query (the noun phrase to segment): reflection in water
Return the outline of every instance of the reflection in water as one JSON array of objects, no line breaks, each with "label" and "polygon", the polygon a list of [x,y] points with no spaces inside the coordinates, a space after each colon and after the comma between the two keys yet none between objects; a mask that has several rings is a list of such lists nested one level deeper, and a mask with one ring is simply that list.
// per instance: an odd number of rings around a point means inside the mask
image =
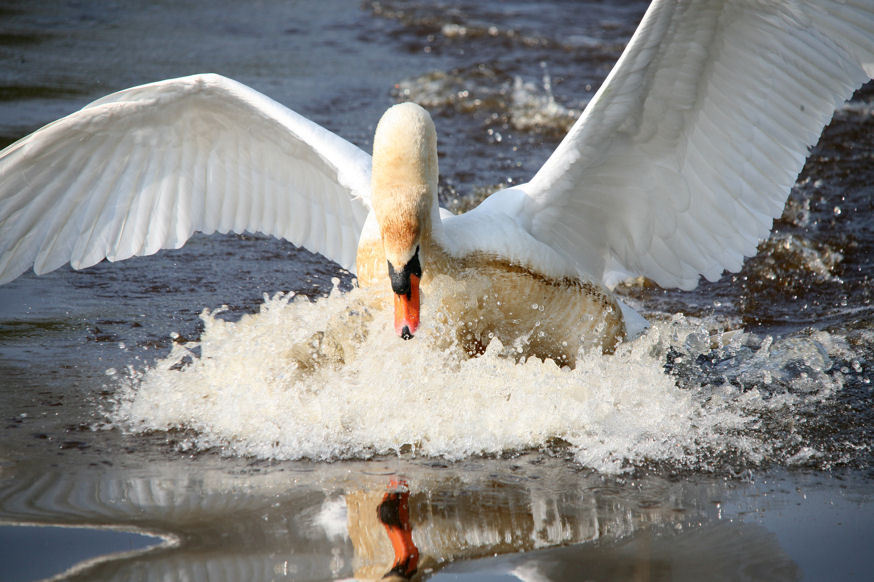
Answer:
[{"label": "reflection in water", "polygon": [[419,551],[412,539],[412,530],[409,517],[409,498],[410,494],[405,482],[391,481],[390,486],[390,491],[386,492],[377,508],[377,515],[380,522],[384,525],[394,552],[394,562],[391,569],[385,574],[384,579],[397,580],[410,580],[417,572]]},{"label": "reflection in water", "polygon": [[[584,574],[590,580],[704,580],[741,579],[779,581],[799,580],[799,569],[781,549],[774,534],[759,525],[718,521],[709,523],[700,521],[689,527],[680,510],[643,512],[636,527],[611,530],[609,521],[600,524],[597,517],[610,511],[598,512],[598,500],[594,499],[592,520],[581,524],[571,513],[542,515],[542,528],[525,527],[538,519],[521,505],[479,511],[483,497],[469,492],[455,492],[453,508],[460,511],[448,519],[446,511],[437,511],[421,496],[415,496],[411,511],[408,484],[392,480],[381,498],[378,492],[356,492],[346,495],[349,532],[355,554],[354,579],[402,581],[418,579],[445,567],[444,574],[462,575],[506,574],[508,578],[541,582],[575,580]],[[391,563],[385,537],[379,530],[377,521],[383,525],[395,556]],[[422,545],[421,570],[415,569],[421,557],[414,538]],[[493,557],[470,560],[487,554]],[[388,563],[391,567],[382,577]]]},{"label": "reflection in water", "polygon": [[[387,491],[379,497],[379,493],[367,492],[356,492],[346,495],[346,505],[349,510],[348,519],[348,534],[355,550],[355,578],[360,579],[381,579],[400,582],[413,579],[418,572],[419,550],[412,538],[413,528],[410,519],[409,503],[410,492],[405,481],[391,480]],[[390,543],[393,554],[392,562],[385,561],[386,556],[385,539]],[[374,509],[372,503],[379,499]],[[380,524],[384,529],[385,535],[380,530]]]},{"label": "reflection in water", "polygon": [[445,574],[504,573],[512,580],[576,580],[583,569],[591,579],[701,579],[733,579],[791,580],[798,577],[798,570],[780,547],[775,535],[761,526],[720,515],[720,502],[755,492],[736,490],[722,482],[677,483],[651,477],[630,485],[614,486],[600,477],[544,471],[541,459],[534,459],[523,475],[496,474],[483,466],[465,477],[463,471],[444,472],[414,466],[386,489],[385,478],[364,474],[374,463],[324,465],[288,464],[265,470],[191,467],[183,472],[178,461],[150,466],[148,471],[101,469],[77,472],[29,473],[20,466],[0,479],[0,517],[8,525],[25,523],[62,524],[153,532],[173,541],[141,554],[113,556],[68,570],[62,577],[69,580],[316,580],[347,578],[378,580],[440,579]]},{"label": "reflection in water", "polygon": [[621,580],[648,581],[688,581],[757,580],[773,582],[799,580],[801,576],[798,568],[779,546],[775,535],[759,525],[736,523],[716,522],[693,528],[661,531],[642,529],[622,539],[560,547],[520,554],[512,554],[450,565],[443,571],[455,580],[475,580],[485,574],[505,574],[508,580],[539,582],[566,580],[616,581]]}]

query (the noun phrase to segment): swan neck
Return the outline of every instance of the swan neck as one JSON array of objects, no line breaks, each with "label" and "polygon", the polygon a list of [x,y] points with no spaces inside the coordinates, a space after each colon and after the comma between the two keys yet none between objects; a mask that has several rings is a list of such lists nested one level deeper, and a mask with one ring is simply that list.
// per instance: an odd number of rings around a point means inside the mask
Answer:
[{"label": "swan neck", "polygon": [[397,266],[402,266],[411,258],[419,245],[431,243],[433,226],[439,223],[439,211],[437,207],[437,186],[438,176],[436,132],[429,114],[419,106],[410,102],[391,107],[380,120],[374,138],[372,169],[372,201],[387,259]]}]

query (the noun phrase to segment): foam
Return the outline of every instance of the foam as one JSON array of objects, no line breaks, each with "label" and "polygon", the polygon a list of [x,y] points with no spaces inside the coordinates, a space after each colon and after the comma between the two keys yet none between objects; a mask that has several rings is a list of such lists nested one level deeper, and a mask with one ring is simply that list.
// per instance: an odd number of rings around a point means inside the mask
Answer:
[{"label": "foam", "polygon": [[[567,107],[556,101],[552,88],[551,78],[544,63],[541,83],[526,81],[518,76],[511,77],[482,63],[475,67],[454,70],[449,72],[435,71],[399,82],[394,93],[400,99],[413,101],[429,109],[450,108],[460,113],[469,114],[478,111],[492,112],[496,116],[507,121],[513,129],[533,133],[550,133],[560,138],[568,131],[580,115],[581,109]],[[490,128],[489,138],[497,143],[504,138],[494,128]]]},{"label": "foam", "polygon": [[[266,299],[259,312],[230,323],[215,312],[202,313],[205,329],[199,341],[175,346],[170,354],[150,367],[117,375],[116,403],[109,414],[112,423],[130,432],[188,430],[181,446],[192,451],[219,448],[227,454],[264,458],[333,460],[402,453],[457,460],[469,456],[546,448],[567,453],[582,465],[612,474],[643,463],[664,461],[703,469],[712,450],[733,450],[755,462],[769,457],[773,444],[747,430],[762,412],[794,406],[800,398],[820,400],[841,387],[822,372],[830,367],[828,340],[761,341],[743,332],[723,334],[710,323],[677,316],[657,321],[637,340],[621,345],[614,356],[583,352],[573,370],[533,358],[519,364],[503,355],[511,351],[494,340],[483,356],[470,360],[445,347],[447,340],[425,322],[414,341],[400,341],[392,331],[390,312],[364,307],[366,295],[358,288],[311,302],[305,298],[279,295]],[[731,369],[705,378],[700,372],[682,375],[682,364],[714,349],[733,357]],[[794,360],[810,361],[811,353],[820,357],[799,373]],[[673,354],[673,373],[666,373],[666,356]],[[780,383],[805,390],[773,390]]]}]

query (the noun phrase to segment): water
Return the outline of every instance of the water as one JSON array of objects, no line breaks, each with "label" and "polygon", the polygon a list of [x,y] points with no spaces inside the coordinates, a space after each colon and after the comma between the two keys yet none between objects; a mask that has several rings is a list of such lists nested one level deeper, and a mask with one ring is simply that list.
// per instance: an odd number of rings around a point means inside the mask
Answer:
[{"label": "water", "polygon": [[[10,526],[0,526],[0,541],[3,547],[4,576],[22,580],[49,578],[62,569],[91,569],[100,561],[126,558],[146,552],[166,542],[156,537],[133,532],[108,529],[79,527],[14,525]],[[47,555],[53,556],[50,561],[44,560]]]},{"label": "water", "polygon": [[[78,272],[63,269],[40,278],[28,275],[0,289],[0,517],[4,534],[21,541],[15,562],[0,552],[2,579],[26,580],[71,568],[43,543],[25,541],[36,524],[158,535],[157,546],[118,553],[125,539],[95,539],[68,579],[107,580],[138,578],[280,579],[379,578],[391,567],[392,552],[381,525],[367,522],[392,477],[409,483],[412,535],[422,554],[421,570],[438,580],[580,579],[701,579],[863,579],[870,568],[872,485],[872,316],[874,92],[869,86],[841,109],[813,152],[770,239],[740,272],[686,293],[632,285],[619,291],[654,323],[650,332],[611,357],[584,355],[574,371],[537,361],[516,364],[498,344],[477,360],[460,360],[441,349],[439,333],[426,329],[412,342],[395,342],[385,313],[355,324],[354,356],[340,366],[323,358],[338,332],[331,325],[359,295],[349,275],[318,256],[260,236],[195,237],[183,249]],[[6,3],[0,11],[0,133],[3,145],[117,88],[195,72],[220,72],[254,87],[368,150],[378,115],[396,99],[413,98],[430,109],[440,134],[441,202],[454,210],[466,209],[498,187],[530,179],[605,77],[644,10],[645,3],[280,3],[220,3]],[[305,374],[295,344],[315,337],[323,341]],[[34,575],[21,562],[47,566]]]}]

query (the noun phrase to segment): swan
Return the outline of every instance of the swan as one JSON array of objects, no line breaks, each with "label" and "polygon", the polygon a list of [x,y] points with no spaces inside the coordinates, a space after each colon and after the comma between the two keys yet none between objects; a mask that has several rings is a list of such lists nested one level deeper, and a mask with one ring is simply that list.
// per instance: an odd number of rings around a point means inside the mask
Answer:
[{"label": "swan", "polygon": [[580,346],[599,346],[607,353],[630,332],[636,314],[611,294],[618,282],[643,276],[664,287],[694,288],[702,275],[711,282],[743,265],[779,215],[810,148],[841,102],[874,75],[874,4],[868,0],[757,2],[746,0],[710,0],[688,3],[653,1],[618,61],[563,141],[529,182],[494,193],[472,211],[456,216],[438,207],[436,131],[428,112],[414,104],[395,105],[380,120],[374,138],[373,156],[249,87],[216,74],[201,74],[142,85],[111,94],[23,138],[0,152],[0,285],[32,268],[39,275],[69,263],[76,269],[182,246],[194,232],[259,232],[280,237],[321,254],[357,275],[359,284],[394,303],[396,334],[409,340],[428,317],[454,327],[468,352],[477,352],[491,338],[527,337],[529,353],[570,362]]},{"label": "swan", "polygon": [[[599,285],[579,277],[572,263],[519,227],[517,219],[490,212],[481,220],[477,213],[466,214],[467,220],[459,221],[451,215],[441,215],[437,201],[438,164],[435,126],[428,112],[414,103],[401,103],[388,109],[379,121],[374,135],[371,181],[372,212],[365,223],[358,245],[356,267],[360,287],[390,287],[393,298],[395,332],[402,338],[411,339],[419,326],[419,290],[441,286],[441,312],[452,315],[448,325],[457,331],[458,344],[468,353],[480,353],[494,336],[506,343],[526,336],[525,353],[569,364],[580,347],[597,346],[609,353],[626,332],[618,300]],[[492,246],[497,238],[501,246]]]}]

